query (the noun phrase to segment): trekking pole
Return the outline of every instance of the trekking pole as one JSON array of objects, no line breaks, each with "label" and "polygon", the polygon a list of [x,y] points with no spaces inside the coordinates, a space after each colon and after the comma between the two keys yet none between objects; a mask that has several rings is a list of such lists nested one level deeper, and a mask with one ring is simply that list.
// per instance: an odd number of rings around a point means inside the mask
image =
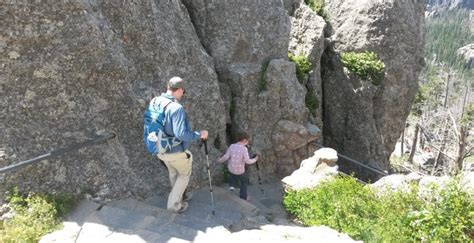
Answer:
[{"label": "trekking pole", "polygon": [[262,195],[264,195],[264,191],[261,179],[259,165],[258,166],[258,161],[256,161],[256,165],[257,171],[258,180],[260,188]]},{"label": "trekking pole", "polygon": [[[260,174],[260,170],[259,168],[258,161],[255,162],[257,170],[257,175],[260,189],[262,193],[263,196],[264,194],[263,186]],[[249,151],[249,155],[251,154],[252,159],[256,157],[257,156],[252,149],[250,145],[247,146],[247,147]]]},{"label": "trekking pole", "polygon": [[213,195],[213,191],[211,175],[210,170],[209,158],[208,154],[209,155],[207,143],[207,140],[203,140],[205,151],[206,156],[207,168],[209,183],[211,199],[212,210],[212,214],[215,215],[215,207]]}]

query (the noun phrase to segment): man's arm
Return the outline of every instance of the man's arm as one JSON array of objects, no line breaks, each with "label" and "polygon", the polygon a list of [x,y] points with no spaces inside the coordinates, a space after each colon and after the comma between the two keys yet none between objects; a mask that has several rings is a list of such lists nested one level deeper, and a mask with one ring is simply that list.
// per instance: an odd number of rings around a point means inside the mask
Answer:
[{"label": "man's arm", "polygon": [[191,131],[187,125],[186,119],[186,115],[183,107],[179,107],[178,109],[174,111],[171,117],[173,133],[174,133],[175,137],[181,141],[185,141],[188,142],[193,141],[198,139],[202,136],[199,132],[195,131]]}]

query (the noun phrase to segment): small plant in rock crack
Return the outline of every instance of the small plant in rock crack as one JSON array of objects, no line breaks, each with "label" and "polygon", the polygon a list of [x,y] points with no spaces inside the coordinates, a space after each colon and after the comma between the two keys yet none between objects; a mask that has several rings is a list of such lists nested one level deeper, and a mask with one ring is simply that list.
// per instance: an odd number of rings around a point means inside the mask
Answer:
[{"label": "small plant in rock crack", "polygon": [[291,53],[288,53],[288,57],[291,62],[295,63],[296,67],[296,75],[299,82],[303,84],[308,75],[312,68],[312,64],[306,56],[302,54],[300,55],[296,55],[296,56]]},{"label": "small plant in rock crack", "polygon": [[346,52],[341,54],[341,60],[344,66],[350,71],[354,73],[362,79],[372,82],[375,85],[379,85],[384,78],[384,71],[385,67],[384,62],[380,61],[376,53],[368,51],[359,53],[355,52]]},{"label": "small plant in rock crack", "polygon": [[304,0],[305,4],[309,6],[309,7],[326,21],[328,21],[329,17],[325,10],[324,11],[325,1],[323,0]]}]

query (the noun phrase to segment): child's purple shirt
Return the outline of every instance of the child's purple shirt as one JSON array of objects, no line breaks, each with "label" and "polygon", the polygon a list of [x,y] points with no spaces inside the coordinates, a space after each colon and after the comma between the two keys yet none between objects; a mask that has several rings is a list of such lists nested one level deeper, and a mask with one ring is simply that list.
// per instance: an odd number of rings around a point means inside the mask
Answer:
[{"label": "child's purple shirt", "polygon": [[228,164],[228,168],[229,172],[235,175],[240,175],[245,173],[245,164],[252,164],[256,162],[258,158],[251,159],[249,158],[248,149],[243,145],[239,143],[235,143],[230,146],[222,157],[217,160],[217,162],[221,163],[227,160],[229,160]]}]

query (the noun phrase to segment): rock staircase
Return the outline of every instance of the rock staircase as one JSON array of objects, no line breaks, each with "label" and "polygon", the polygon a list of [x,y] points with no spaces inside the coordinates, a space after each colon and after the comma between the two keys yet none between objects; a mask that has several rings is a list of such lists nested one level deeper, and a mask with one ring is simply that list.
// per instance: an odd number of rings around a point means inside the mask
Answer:
[{"label": "rock staircase", "polygon": [[[143,201],[128,199],[114,201],[101,205],[88,200],[82,200],[64,223],[64,229],[52,233],[42,238],[41,242],[142,242],[223,242],[233,242],[269,240],[273,241],[315,240],[319,242],[353,242],[350,238],[324,226],[307,228],[299,226],[291,222],[282,206],[282,183],[276,182],[262,185],[249,185],[248,193],[250,197],[248,201],[243,200],[238,197],[238,192],[232,192],[223,187],[214,186],[215,215],[212,214],[209,187],[204,187],[194,191],[187,211],[182,214],[176,214],[166,210],[167,195],[161,195],[149,198]],[[260,188],[265,189],[263,195]]]}]

